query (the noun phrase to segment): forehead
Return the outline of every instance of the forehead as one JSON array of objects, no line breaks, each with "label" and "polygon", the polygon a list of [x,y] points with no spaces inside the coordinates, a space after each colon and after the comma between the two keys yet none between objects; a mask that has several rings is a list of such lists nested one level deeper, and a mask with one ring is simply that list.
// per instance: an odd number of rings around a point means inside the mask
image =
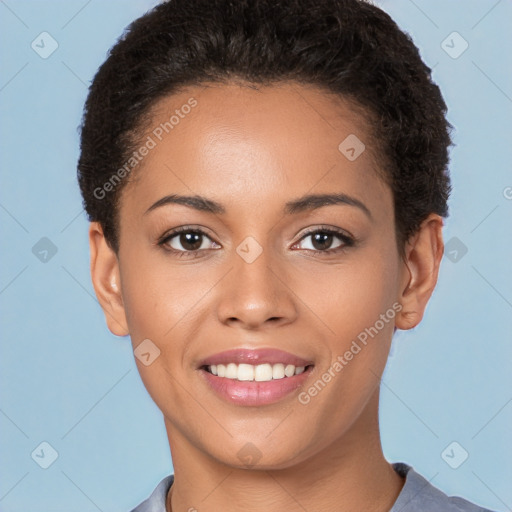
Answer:
[{"label": "forehead", "polygon": [[238,84],[195,86],[169,96],[158,102],[151,111],[140,141],[151,146],[130,177],[131,183],[126,188],[126,201],[136,195],[139,206],[170,192],[202,195],[222,202],[262,204],[270,197],[303,195],[307,192],[321,193],[327,190],[356,194],[362,201],[390,195],[379,175],[379,152],[373,144],[366,120],[361,111],[345,100],[316,88],[295,83],[280,83],[270,86],[250,87]]}]

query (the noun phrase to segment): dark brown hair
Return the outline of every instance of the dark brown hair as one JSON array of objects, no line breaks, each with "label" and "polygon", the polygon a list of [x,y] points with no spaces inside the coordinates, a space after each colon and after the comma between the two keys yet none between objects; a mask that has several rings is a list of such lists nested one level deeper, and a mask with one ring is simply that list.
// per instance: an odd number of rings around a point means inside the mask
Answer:
[{"label": "dark brown hair", "polygon": [[450,184],[447,168],[451,125],[446,119],[447,108],[439,89],[431,78],[431,70],[423,61],[411,38],[381,9],[364,0],[171,0],[160,4],[132,23],[110,51],[108,57],[99,69],[90,87],[81,127],[81,152],[78,165],[78,178],[88,219],[101,222],[108,244],[118,251],[118,206],[121,190],[127,179],[120,170],[139,143],[136,129],[143,124],[150,109],[158,100],[187,86],[209,82],[225,83],[233,79],[263,85],[285,80],[318,86],[352,102],[365,112],[371,120],[372,137],[379,142],[385,177],[393,192],[397,239],[402,246],[431,212],[446,216]]}]

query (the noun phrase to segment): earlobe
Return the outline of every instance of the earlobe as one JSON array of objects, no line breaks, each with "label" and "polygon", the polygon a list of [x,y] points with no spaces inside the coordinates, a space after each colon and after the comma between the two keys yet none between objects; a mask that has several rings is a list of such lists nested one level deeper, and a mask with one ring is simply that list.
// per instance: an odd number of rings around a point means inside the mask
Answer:
[{"label": "earlobe", "polygon": [[396,327],[403,330],[408,330],[419,324],[423,317],[425,309],[437,282],[440,264],[444,249],[442,234],[443,220],[438,214],[431,214],[424,220],[419,229],[408,242],[405,250],[402,289],[399,300],[402,305],[402,309],[396,317]]},{"label": "earlobe", "polygon": [[105,315],[107,325],[109,329],[114,335],[121,336],[125,336],[129,334],[121,291],[121,287],[118,260],[117,256],[113,249],[109,246],[103,232],[101,225],[97,222],[91,222],[89,229],[90,261],[90,266],[91,276],[96,295]]}]

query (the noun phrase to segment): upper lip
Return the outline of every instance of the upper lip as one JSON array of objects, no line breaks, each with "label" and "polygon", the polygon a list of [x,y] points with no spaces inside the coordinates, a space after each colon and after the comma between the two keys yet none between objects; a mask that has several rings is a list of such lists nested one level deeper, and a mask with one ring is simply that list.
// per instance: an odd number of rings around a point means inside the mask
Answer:
[{"label": "upper lip", "polygon": [[313,364],[312,361],[309,361],[287,352],[277,349],[268,348],[254,349],[241,348],[237,349],[233,349],[218,353],[206,358],[200,362],[199,367],[231,363],[240,364],[249,364],[253,365],[266,364],[275,364],[282,363],[286,365],[293,365],[297,367],[307,366]]}]

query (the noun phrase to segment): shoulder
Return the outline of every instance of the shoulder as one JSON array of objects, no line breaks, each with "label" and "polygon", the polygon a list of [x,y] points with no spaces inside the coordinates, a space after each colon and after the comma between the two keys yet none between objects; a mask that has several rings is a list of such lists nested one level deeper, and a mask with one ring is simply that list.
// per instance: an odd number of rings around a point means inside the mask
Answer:
[{"label": "shoulder", "polygon": [[169,475],[162,479],[149,497],[130,512],[166,512],[165,504],[167,495],[174,479],[174,475]]},{"label": "shoulder", "polygon": [[460,497],[448,496],[440,490],[435,487],[409,465],[402,463],[396,463],[392,466],[401,476],[405,476],[406,480],[401,492],[392,508],[389,512],[493,512],[488,509],[483,508]]},{"label": "shoulder", "polygon": [[[440,490],[435,487],[409,465],[402,463],[393,464],[395,471],[406,478],[404,486],[390,512],[494,512],[488,509],[483,508],[460,497],[448,496]],[[174,479],[174,475],[169,475],[162,480],[147,499],[134,508],[131,512],[166,512],[165,505],[166,497]]]}]

